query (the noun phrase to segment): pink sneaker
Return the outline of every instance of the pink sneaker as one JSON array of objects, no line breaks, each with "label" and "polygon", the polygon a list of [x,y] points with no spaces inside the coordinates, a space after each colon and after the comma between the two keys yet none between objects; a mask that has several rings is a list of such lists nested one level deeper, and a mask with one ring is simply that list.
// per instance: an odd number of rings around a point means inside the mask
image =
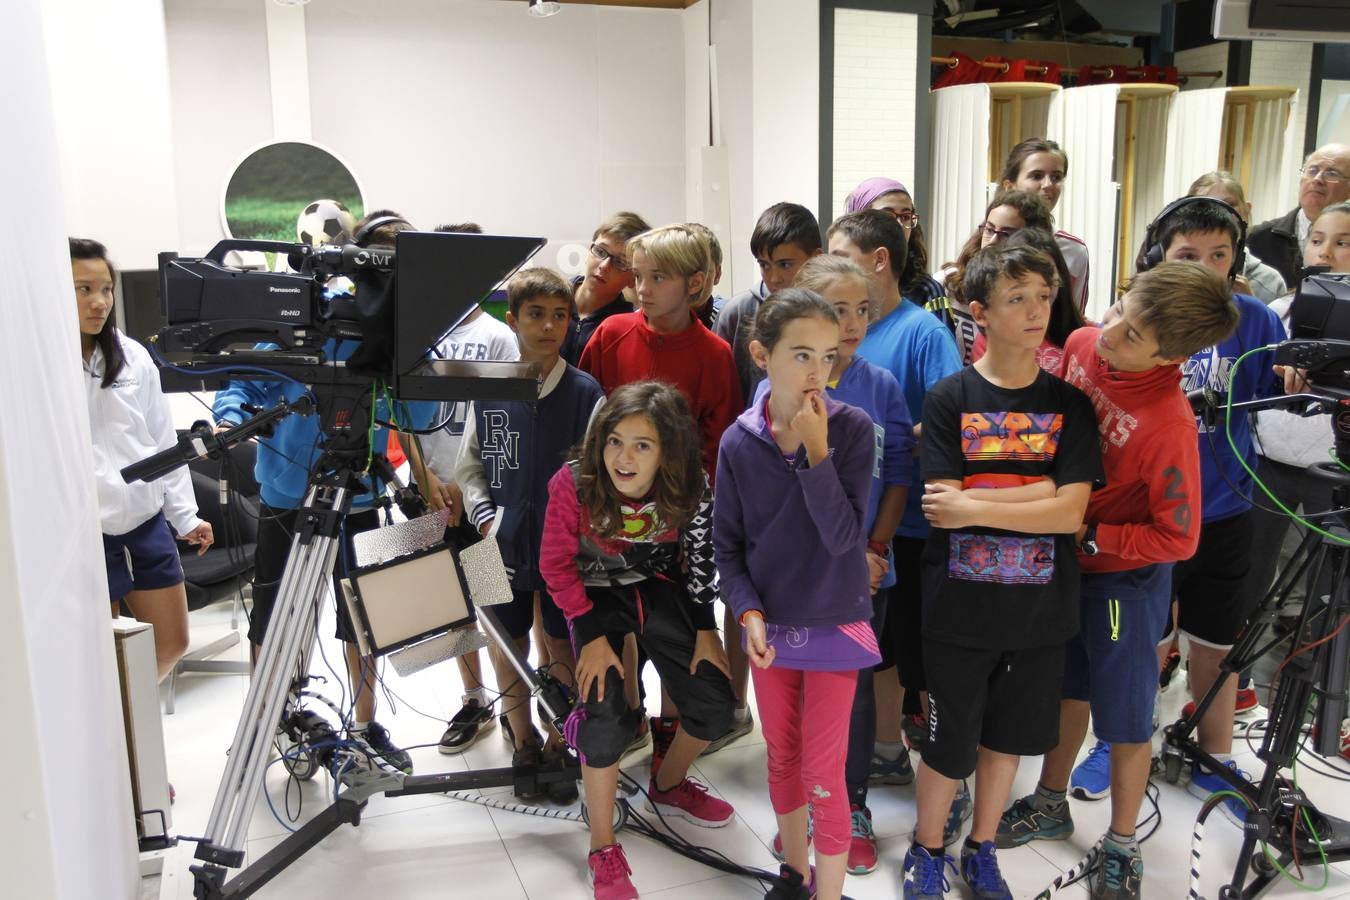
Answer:
[{"label": "pink sneaker", "polygon": [[588,867],[594,890],[594,900],[637,900],[639,895],[629,878],[631,871],[621,845],[616,843],[591,852],[588,856]]},{"label": "pink sneaker", "polygon": [[722,827],[730,823],[734,815],[734,810],[731,805],[710,795],[707,788],[693,778],[687,777],[678,785],[669,791],[659,791],[653,778],[649,785],[648,809],[666,816],[680,816],[697,825],[712,828]]}]

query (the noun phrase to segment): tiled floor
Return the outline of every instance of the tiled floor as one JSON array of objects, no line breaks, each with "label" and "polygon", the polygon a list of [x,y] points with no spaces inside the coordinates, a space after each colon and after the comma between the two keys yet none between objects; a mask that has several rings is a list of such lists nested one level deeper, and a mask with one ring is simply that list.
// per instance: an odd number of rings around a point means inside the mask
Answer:
[{"label": "tiled floor", "polygon": [[[585,876],[586,833],[580,824],[513,813],[434,795],[404,798],[372,797],[359,828],[343,826],[262,890],[261,897],[476,898],[578,900],[591,897]],[[247,685],[243,676],[193,675],[179,680],[177,714],[164,718],[169,769],[177,791],[173,830],[184,835],[203,832]],[[697,775],[738,809],[734,824],[716,831],[678,823],[681,833],[743,864],[776,869],[768,848],[776,828],[765,785],[763,743],[758,730],[725,750],[697,762]],[[388,670],[384,676],[397,699],[381,698],[379,718],[401,745],[434,744],[460,701],[457,667],[445,663],[405,679]],[[762,897],[763,891],[751,880],[725,875],[685,859],[642,837],[620,835],[643,897],[713,900]],[[1162,829],[1144,846],[1147,874],[1145,897],[1170,900],[1186,897],[1191,828],[1200,804],[1181,787],[1159,783]],[[1033,897],[1080,858],[1107,827],[1107,803],[1073,802],[1077,833],[1068,842],[1034,845],[1000,854],[1003,869],[1016,898]],[[881,867],[870,876],[847,879],[846,894],[859,900],[900,897],[900,867],[914,820],[913,788],[874,788],[871,804],[880,841]],[[1240,841],[1239,831],[1215,814],[1206,833],[1202,865],[1204,895],[1212,899],[1230,874]],[[441,756],[433,746],[411,751],[419,774],[509,765],[509,752],[495,731],[460,758]],[[1325,811],[1350,819],[1350,786],[1300,770],[1300,783]],[[192,898],[192,844],[181,844],[166,865],[160,897],[169,900]],[[331,795],[331,781],[323,775],[290,790],[290,807],[303,821],[320,811]],[[283,838],[285,829],[261,801],[248,834],[247,853],[252,860]],[[218,608],[193,614],[194,644],[205,642],[228,628],[228,610]],[[1332,867],[1322,898],[1350,898],[1350,862]],[[280,813],[286,804],[287,781],[279,765],[270,769],[266,784]],[[1022,766],[1014,789],[1022,794],[1033,789],[1039,765],[1029,759]],[[1174,717],[1185,698],[1179,687],[1164,694],[1164,714]],[[1295,885],[1278,884],[1265,896],[1284,898],[1305,896]],[[646,783],[646,753],[630,757],[632,775]],[[336,699],[338,692],[330,674],[328,684],[317,686]],[[1250,770],[1255,759],[1243,748],[1239,763]],[[1314,885],[1321,882],[1321,868],[1304,870]],[[1075,885],[1063,896],[1084,898],[1087,891]],[[509,788],[490,794],[509,803]],[[328,658],[337,662],[336,647],[328,641]],[[967,897],[963,885],[952,890],[952,897]]]}]

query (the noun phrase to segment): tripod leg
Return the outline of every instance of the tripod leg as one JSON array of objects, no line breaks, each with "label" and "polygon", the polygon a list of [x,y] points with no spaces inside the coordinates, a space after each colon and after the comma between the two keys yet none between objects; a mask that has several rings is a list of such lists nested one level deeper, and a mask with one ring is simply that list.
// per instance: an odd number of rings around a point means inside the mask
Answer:
[{"label": "tripod leg", "polygon": [[317,488],[312,488],[296,533],[280,585],[278,597],[236,732],[227,764],[197,856],[206,861],[235,866],[242,864],[242,845],[265,774],[267,757],[285,698],[301,659],[307,658],[306,642],[312,642],[320,602],[330,578],[337,549],[337,530],[348,501],[348,491],[341,488],[327,490],[321,499]]}]

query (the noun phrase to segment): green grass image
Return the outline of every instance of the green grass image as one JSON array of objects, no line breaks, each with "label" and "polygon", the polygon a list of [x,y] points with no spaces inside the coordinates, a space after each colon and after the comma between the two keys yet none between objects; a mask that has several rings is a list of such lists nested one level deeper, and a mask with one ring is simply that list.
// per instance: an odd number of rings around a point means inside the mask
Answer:
[{"label": "green grass image", "polygon": [[278,240],[292,242],[296,241],[296,221],[303,209],[313,201],[326,198],[342,202],[358,220],[365,213],[355,179],[342,163],[325,149],[304,142],[284,141],[261,147],[241,162],[230,178],[225,193],[225,214],[230,233],[237,239]]},{"label": "green grass image", "polygon": [[[296,221],[302,210],[320,196],[296,200],[279,200],[261,197],[241,196],[227,200],[225,210],[232,235],[238,239],[273,240],[292,242],[296,241]],[[360,199],[352,196],[329,197],[325,199],[336,199],[347,207],[358,220],[365,213]]]}]

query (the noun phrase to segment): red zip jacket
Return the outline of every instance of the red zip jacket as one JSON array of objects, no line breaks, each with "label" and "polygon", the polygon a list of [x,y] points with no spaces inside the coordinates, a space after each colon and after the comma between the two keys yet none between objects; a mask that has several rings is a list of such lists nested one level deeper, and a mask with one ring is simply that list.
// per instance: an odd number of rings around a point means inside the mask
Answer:
[{"label": "red zip jacket", "polygon": [[710,478],[715,477],[717,454],[722,435],[741,411],[742,394],[734,359],[729,345],[694,317],[690,327],[677,335],[661,335],[649,329],[642,311],[610,316],[596,330],[582,352],[578,367],[595,377],[607,395],[624,384],[649,379],[664,381],[678,388],[685,397],[701,434],[703,465]]},{"label": "red zip jacket", "polygon": [[1097,415],[1106,485],[1092,494],[1084,521],[1096,525],[1097,556],[1078,555],[1083,573],[1119,572],[1156,563],[1168,563],[1191,558],[1198,544],[1201,506],[1199,462],[1194,416],[1180,388],[1181,372],[1177,365],[1164,365],[1139,373],[1114,372],[1095,350],[1100,328],[1088,327],[1075,331],[1066,342],[1060,376],[1089,395]]}]

